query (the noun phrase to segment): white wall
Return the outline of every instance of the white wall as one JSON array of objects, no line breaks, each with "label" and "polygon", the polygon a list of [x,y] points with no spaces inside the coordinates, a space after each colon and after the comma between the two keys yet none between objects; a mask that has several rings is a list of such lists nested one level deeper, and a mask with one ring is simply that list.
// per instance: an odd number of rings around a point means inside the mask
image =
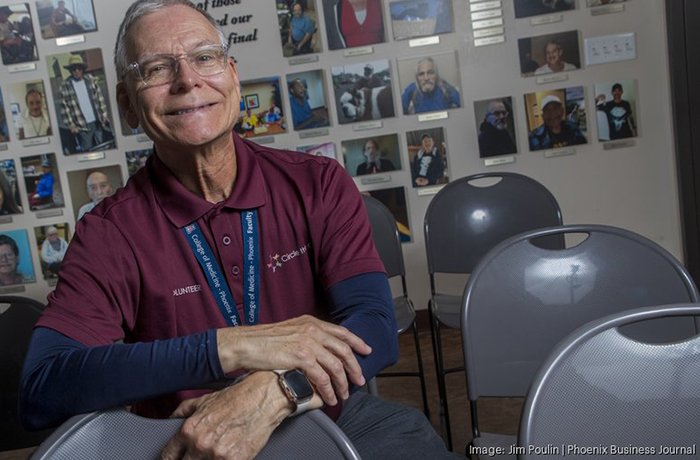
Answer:
[{"label": "white wall", "polygon": [[[242,80],[279,75],[282,79],[284,110],[289,112],[284,75],[321,68],[325,70],[327,89],[331,90],[330,67],[388,58],[395,72],[393,86],[397,113],[401,113],[396,59],[427,55],[456,50],[461,73],[463,108],[449,111],[448,119],[419,123],[417,116],[400,116],[383,120],[381,128],[365,131],[353,131],[353,125],[338,125],[332,95],[328,93],[332,123],[327,135],[305,140],[295,131],[274,137],[274,146],[293,148],[300,145],[333,141],[339,153],[341,140],[379,134],[399,133],[404,170],[391,174],[390,182],[372,185],[358,184],[362,190],[405,186],[414,241],[404,244],[410,292],[418,308],[426,308],[429,292],[422,231],[424,212],[433,195],[419,196],[411,186],[404,133],[417,129],[443,126],[446,134],[451,179],[479,172],[496,170],[517,172],[528,175],[544,183],[554,194],[561,206],[565,223],[604,223],[628,228],[654,240],[678,257],[682,254],[680,223],[671,123],[664,3],[657,1],[628,1],[622,13],[592,16],[582,0],[575,11],[563,13],[561,22],[533,27],[528,19],[514,19],[511,1],[503,0],[506,40],[503,44],[473,47],[467,0],[453,0],[455,33],[440,36],[439,44],[410,48],[408,41],[392,41],[387,0],[383,0],[388,43],[375,45],[371,55],[345,57],[343,51],[328,51],[318,54],[318,61],[292,65],[282,56],[273,1],[241,0],[240,4],[208,10],[218,19],[246,14],[254,15],[247,24],[226,27],[226,33],[255,34],[257,40],[234,46]],[[637,60],[589,67],[569,73],[568,81],[538,85],[533,77],[521,79],[519,72],[517,38],[579,29],[581,46],[585,37],[630,32],[637,33]],[[545,158],[542,152],[528,152],[523,93],[585,85],[589,128],[589,145],[576,146],[574,155]],[[637,122],[640,134],[631,147],[606,151],[596,139],[594,121],[593,84],[618,80],[637,79]],[[503,96],[513,97],[519,155],[514,163],[487,167],[478,155],[473,101]],[[128,3],[94,0],[99,32],[84,35],[86,42],[60,47],[53,41],[38,39],[40,58],[34,71],[9,73],[5,66],[0,66],[0,78],[3,88],[8,83],[43,78],[48,88],[46,56],[69,51],[100,47],[108,64],[118,24]],[[67,189],[67,171],[120,164],[125,181],[127,176],[124,152],[149,147],[141,136],[122,136],[118,133],[116,150],[108,151],[103,159],[85,162],[76,156],[62,156],[58,137],[54,136],[49,145],[26,147],[14,138],[0,156],[14,158],[19,166],[20,157],[56,151],[60,169],[60,180]],[[27,228],[33,238],[32,227],[67,221],[73,226],[73,210],[70,202],[60,216],[40,218],[30,211],[15,217],[12,223],[0,225],[0,230]],[[26,286],[26,294],[43,301],[50,288],[42,278],[34,248],[38,282]],[[107,70],[110,98],[116,121],[115,74],[110,62]],[[319,30],[325,31],[319,2]],[[461,292],[461,282],[452,282],[452,290]],[[54,127],[57,119],[49,103]],[[31,3],[37,30],[36,12]],[[9,116],[7,99],[4,109]]]}]

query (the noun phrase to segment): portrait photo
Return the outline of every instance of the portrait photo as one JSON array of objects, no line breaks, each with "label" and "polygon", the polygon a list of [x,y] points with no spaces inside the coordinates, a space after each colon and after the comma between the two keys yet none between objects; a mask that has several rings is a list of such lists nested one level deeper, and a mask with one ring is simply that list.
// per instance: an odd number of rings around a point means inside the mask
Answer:
[{"label": "portrait photo", "polygon": [[521,18],[539,15],[543,15],[575,9],[575,0],[513,0],[515,15],[516,18]]},{"label": "portrait photo", "polygon": [[581,69],[581,64],[579,42],[579,34],[576,30],[572,31],[518,39],[521,76],[526,77],[543,75],[560,72],[566,72]]},{"label": "portrait photo", "polygon": [[52,126],[47,105],[45,88],[43,80],[33,80],[29,81],[11,84],[6,86],[8,93],[8,98],[16,137],[21,140],[49,136],[53,134]]},{"label": "portrait photo", "polygon": [[385,42],[382,0],[323,0],[323,6],[327,40],[329,49],[333,50],[365,46]]},{"label": "portrait photo", "polygon": [[283,54],[284,57],[290,57],[314,53],[318,53],[322,51],[322,47],[320,35],[318,28],[319,23],[315,0],[276,0],[277,16]]},{"label": "portrait photo", "polygon": [[21,158],[23,176],[30,210],[35,211],[56,208],[61,208],[65,206],[65,201],[60,181],[59,169],[56,161],[56,157],[54,153],[49,153],[45,154],[37,155]]},{"label": "portrait photo", "polygon": [[331,69],[334,94],[339,123],[343,124],[355,122],[377,120],[395,116],[392,86],[391,66],[389,60],[376,60],[368,62],[336,66]]},{"label": "portrait photo", "polygon": [[126,159],[128,172],[128,176],[130,177],[136,173],[140,169],[145,165],[147,160],[153,153],[153,148],[149,148],[147,149],[143,149],[125,152]]},{"label": "portrait photo", "polygon": [[76,221],[77,221],[90,211],[105,198],[109,197],[115,193],[117,189],[123,185],[122,178],[121,169],[119,165],[108,166],[71,171],[67,172],[67,177],[72,205]]},{"label": "portrait photo", "polygon": [[474,101],[474,109],[480,158],[484,158],[503,155],[514,154],[518,152],[516,141],[515,125],[513,111],[513,101],[511,97],[501,97],[476,101]]},{"label": "portrait photo", "polygon": [[618,80],[613,82],[599,83],[594,85],[597,130],[599,142],[637,137],[638,133],[637,126],[637,94],[635,80]]},{"label": "portrait photo", "polygon": [[0,48],[2,61],[4,65],[10,65],[36,61],[39,59],[35,37],[32,18],[28,3],[18,3],[7,6],[0,6]]},{"label": "portrait photo", "polygon": [[58,124],[63,153],[67,155],[112,149],[116,147],[115,142],[107,82],[105,76],[103,57],[101,49],[96,48],[48,56],[47,60],[55,110],[58,115]]},{"label": "portrait photo", "polygon": [[404,187],[394,187],[385,189],[366,191],[361,193],[369,195],[383,203],[391,212],[394,217],[399,232],[399,236],[402,243],[412,241],[412,234],[410,226],[406,196]]},{"label": "portrait photo", "polygon": [[21,200],[16,165],[13,159],[0,160],[0,216],[19,214],[23,213],[22,201]]},{"label": "portrait photo", "polygon": [[398,60],[398,70],[401,93],[401,102],[404,115],[415,114],[452,109],[461,107],[461,77],[456,52]]},{"label": "portrait photo", "polygon": [[280,77],[269,77],[241,82],[241,108],[238,122],[235,126],[235,130],[243,137],[250,137],[280,134],[287,132],[287,118],[282,107],[282,95],[280,89]]},{"label": "portrait photo", "polygon": [[388,134],[342,141],[341,146],[345,167],[349,174],[354,177],[371,174],[386,173],[402,169],[399,143],[397,134]]},{"label": "portrait photo", "polygon": [[40,257],[41,270],[45,280],[53,280],[57,279],[60,266],[68,248],[68,244],[70,240],[69,227],[67,223],[58,223],[49,225],[34,227],[34,233],[37,252]]},{"label": "portrait photo", "polygon": [[401,40],[449,33],[453,31],[453,21],[452,0],[403,0],[389,2],[392,31],[394,40]]},{"label": "portrait photo", "polygon": [[97,31],[97,25],[92,0],[37,0],[36,5],[41,31],[41,36],[45,39],[49,39],[82,34]]},{"label": "portrait photo", "polygon": [[4,101],[2,91],[0,88],[0,143],[8,142],[10,139],[10,135],[6,116],[4,108]]},{"label": "portrait photo", "polygon": [[29,239],[27,230],[23,229],[18,229],[14,230],[6,230],[0,231],[0,286],[8,286],[32,283],[36,281]]},{"label": "portrait photo", "polygon": [[301,130],[325,127],[330,126],[329,115],[325,85],[322,70],[312,70],[310,71],[288,74],[286,78],[288,88],[290,109],[294,130]]},{"label": "portrait photo", "polygon": [[447,146],[443,127],[410,131],[406,133],[407,148],[411,172],[412,186],[415,188],[445,184],[449,182],[447,155]]},{"label": "portrait photo", "polygon": [[335,143],[331,142],[325,142],[325,143],[310,145],[300,146],[296,148],[296,150],[312,155],[325,157],[337,160]]},{"label": "portrait photo", "polygon": [[528,138],[530,151],[559,148],[587,143],[587,121],[585,101],[585,91],[583,86],[577,86],[568,88],[531,93],[524,95],[524,100],[529,132]]}]

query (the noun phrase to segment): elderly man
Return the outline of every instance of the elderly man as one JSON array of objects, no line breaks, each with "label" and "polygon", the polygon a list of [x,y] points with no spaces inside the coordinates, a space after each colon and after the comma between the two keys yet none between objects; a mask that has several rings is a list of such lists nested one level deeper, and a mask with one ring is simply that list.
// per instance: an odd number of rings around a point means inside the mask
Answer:
[{"label": "elderly man", "polygon": [[540,75],[559,72],[577,70],[577,67],[573,64],[563,61],[562,57],[564,53],[560,43],[554,40],[551,40],[546,43],[544,50],[546,63],[535,70],[534,75]]},{"label": "elderly man", "polygon": [[25,139],[51,135],[51,128],[49,119],[44,110],[44,100],[43,95],[38,89],[31,89],[26,92],[25,99],[27,108],[22,115],[22,126],[19,130],[19,139]]},{"label": "elderly man", "polygon": [[[397,338],[391,296],[382,265],[373,246],[370,227],[354,182],[336,161],[253,144],[232,133],[240,108],[240,84],[237,69],[215,20],[186,0],[141,0],[131,5],[121,26],[116,46],[117,100],[130,126],[141,125],[155,145],[154,155],[125,185],[79,222],[46,311],[37,324],[23,372],[21,406],[24,423],[34,427],[54,425],[74,413],[127,404],[142,415],[186,417],[181,430],[164,449],[163,458],[252,458],[260,451],[275,428],[288,416],[325,405],[365,458],[418,455],[428,459],[450,455],[421,413],[353,390],[397,359]],[[238,377],[236,383],[214,392],[200,388],[227,377]]]},{"label": "elderly man", "polygon": [[587,143],[587,139],[578,127],[573,123],[565,119],[565,112],[563,103],[556,95],[548,95],[542,99],[541,103],[543,123],[529,133],[529,143],[531,151],[546,149],[558,148]]},{"label": "elderly man", "polygon": [[96,78],[92,75],[86,72],[87,66],[80,55],[75,54],[70,56],[68,64],[64,66],[72,75],[62,83],[60,90],[61,109],[60,114],[65,125],[76,138],[75,150],[79,152],[91,150],[104,141],[104,129],[110,130],[111,123],[106,103]]},{"label": "elderly man", "polygon": [[88,175],[86,182],[87,193],[91,201],[80,207],[77,218],[79,220],[87,213],[89,212],[106,197],[111,196],[114,192],[113,186],[107,175],[99,171],[96,171]]},{"label": "elderly man", "polygon": [[517,148],[508,130],[508,117],[509,113],[503,101],[499,100],[492,100],[488,105],[484,119],[480,126],[478,139],[480,156],[485,157],[517,153]]},{"label": "elderly man", "polygon": [[46,264],[47,276],[55,276],[58,274],[60,266],[66,253],[68,246],[67,240],[59,236],[58,229],[54,226],[48,226],[45,231],[45,235],[46,237],[41,247],[41,259]]},{"label": "elderly man", "polygon": [[427,57],[418,61],[415,76],[415,82],[413,82],[406,87],[402,95],[402,103],[404,114],[411,114],[457,108],[461,106],[459,91],[449,83],[440,77],[438,70],[437,65],[431,57]]}]

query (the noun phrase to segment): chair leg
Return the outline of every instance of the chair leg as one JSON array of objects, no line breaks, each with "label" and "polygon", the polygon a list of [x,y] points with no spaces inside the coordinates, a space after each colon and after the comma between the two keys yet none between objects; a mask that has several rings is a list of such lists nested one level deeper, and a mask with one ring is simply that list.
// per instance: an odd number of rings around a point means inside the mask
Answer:
[{"label": "chair leg", "polygon": [[377,386],[376,377],[374,377],[367,382],[367,387],[368,393],[374,396],[379,396],[378,388]]},{"label": "chair leg", "polygon": [[436,317],[432,314],[432,310],[429,309],[431,324],[431,335],[433,338],[433,346],[435,361],[439,397],[440,415],[440,420],[445,429],[447,449],[452,450],[452,438],[450,425],[449,412],[447,401],[445,374],[441,345],[440,324]]},{"label": "chair leg", "polygon": [[430,414],[428,402],[427,397],[427,392],[424,369],[421,350],[419,337],[417,325],[415,320],[412,325],[413,332],[416,351],[418,369],[421,388],[421,392],[424,411],[424,413],[429,420]]}]

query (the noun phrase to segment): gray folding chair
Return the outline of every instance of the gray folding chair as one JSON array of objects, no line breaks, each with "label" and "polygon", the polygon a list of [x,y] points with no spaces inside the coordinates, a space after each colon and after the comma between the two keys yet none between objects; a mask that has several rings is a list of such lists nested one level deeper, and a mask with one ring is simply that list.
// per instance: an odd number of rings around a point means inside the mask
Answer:
[{"label": "gray folding chair", "polygon": [[582,447],[597,448],[584,457],[590,459],[609,459],[627,453],[626,458],[652,458],[698,459],[697,447],[700,442],[700,337],[696,335],[668,343],[647,343],[627,337],[622,328],[639,321],[655,322],[658,318],[700,316],[700,303],[656,306],[632,310],[605,317],[582,326],[557,345],[539,371],[528,394],[523,411],[519,438],[520,458],[528,459],[543,458],[546,450],[546,459],[566,459],[577,453],[583,458]]},{"label": "gray folding chair", "polygon": [[429,418],[429,410],[424,370],[414,305],[408,295],[405,275],[406,275],[402,249],[398,230],[395,219],[390,210],[378,200],[368,195],[363,195],[364,202],[369,218],[372,229],[373,240],[389,278],[400,276],[402,288],[402,295],[393,299],[399,335],[411,327],[415,344],[418,371],[412,372],[382,372],[377,377],[418,377],[420,381],[424,414]]},{"label": "gray folding chair", "polygon": [[39,445],[52,431],[46,430],[35,432],[26,431],[19,420],[18,409],[18,391],[21,371],[34,325],[44,309],[44,305],[32,299],[19,296],[0,296],[0,447],[0,451],[26,448]]},{"label": "gray folding chair", "polygon": [[[458,179],[448,184],[433,197],[426,211],[424,224],[425,242],[431,289],[429,310],[442,420],[446,429],[448,448],[452,447],[452,442],[446,394],[445,378],[447,374],[463,370],[462,366],[445,369],[440,332],[442,326],[460,329],[461,291],[456,295],[439,290],[436,283],[438,274],[469,274],[486,252],[504,239],[528,230],[561,225],[562,221],[560,209],[554,196],[540,182],[520,174],[495,172],[474,175]],[[563,241],[544,241],[553,247],[562,247]]]},{"label": "gray folding chair", "polygon": [[[149,419],[133,414],[122,408],[74,416],[59,427],[32,455],[31,460],[154,460],[159,458],[160,451],[176,433],[182,424],[183,419]],[[360,459],[359,455],[343,432],[322,411],[314,410],[293,418],[286,419],[274,432],[265,447],[256,458],[262,460],[291,459],[295,460],[318,459]]]},{"label": "gray folding chair", "polygon": [[[509,446],[517,441],[515,436],[481,432],[478,419],[477,400],[483,397],[524,397],[538,369],[556,344],[576,328],[590,321],[617,312],[645,306],[698,301],[698,291],[687,271],[672,255],[655,243],[635,233],[614,227],[598,225],[570,225],[527,232],[509,239],[496,246],[482,260],[472,274],[463,295],[462,334],[474,446]],[[628,326],[622,330],[627,334],[641,340],[656,342],[675,340],[696,333],[694,318],[669,318]],[[565,249],[544,249],[536,245],[538,239],[556,235],[573,240],[575,235],[585,240]]]}]

